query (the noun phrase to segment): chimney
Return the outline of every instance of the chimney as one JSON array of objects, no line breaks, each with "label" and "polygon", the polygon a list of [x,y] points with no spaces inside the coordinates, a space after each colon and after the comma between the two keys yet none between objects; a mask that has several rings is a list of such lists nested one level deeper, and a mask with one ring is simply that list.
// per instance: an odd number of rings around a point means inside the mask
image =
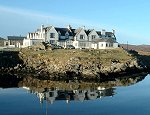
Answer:
[{"label": "chimney", "polygon": [[105,36],[106,30],[104,29],[102,29],[102,36]]},{"label": "chimney", "polygon": [[66,27],[70,30],[72,29],[72,28],[70,24]]},{"label": "chimney", "polygon": [[42,23],[41,28],[41,32],[43,32],[44,25]]},{"label": "chimney", "polygon": [[112,29],[112,32],[115,36],[115,31],[116,30]]}]

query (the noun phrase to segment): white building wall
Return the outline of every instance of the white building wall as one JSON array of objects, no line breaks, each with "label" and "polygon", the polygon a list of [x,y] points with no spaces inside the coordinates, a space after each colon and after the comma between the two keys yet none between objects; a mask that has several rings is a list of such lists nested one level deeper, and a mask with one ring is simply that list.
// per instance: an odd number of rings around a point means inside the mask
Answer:
[{"label": "white building wall", "polygon": [[106,42],[99,42],[98,45],[98,49],[109,49],[118,48],[118,43],[114,43]]},{"label": "white building wall", "polygon": [[106,42],[99,42],[98,45],[98,49],[106,49]]},{"label": "white building wall", "polygon": [[[49,31],[47,32],[46,37],[46,41],[51,43],[51,40],[52,42],[53,40],[56,45],[59,39],[59,35],[57,31],[56,31],[54,27],[51,27]],[[54,33],[55,34],[54,38],[52,38],[50,37],[50,33]]]},{"label": "white building wall", "polygon": [[118,47],[119,44],[118,43],[113,43],[113,47],[115,48],[119,48]]},{"label": "white building wall", "polygon": [[57,45],[64,47],[65,45],[65,41],[59,41],[58,40]]},{"label": "white building wall", "polygon": [[92,43],[91,46],[91,48],[96,49],[98,49],[98,44],[96,43]]},{"label": "white building wall", "polygon": [[27,39],[30,39],[30,34],[29,36],[30,33],[27,34]]},{"label": "white building wall", "polygon": [[59,41],[58,40],[57,45],[63,46],[62,47],[66,48],[67,45],[73,45],[73,41],[71,40],[67,40],[65,41]]},{"label": "white building wall", "polygon": [[31,45],[33,45],[39,44],[45,41],[42,39],[31,39],[30,42]]},{"label": "white building wall", "polygon": [[25,47],[32,46],[33,45],[42,43],[44,40],[45,39],[24,39],[23,41],[23,45],[20,47]]},{"label": "white building wall", "polygon": [[75,48],[79,48],[79,47],[78,44],[79,46],[79,41],[73,41],[73,45]]},{"label": "white building wall", "polygon": [[21,47],[26,47],[31,46],[31,40],[29,39],[24,39],[23,42],[23,46]]},{"label": "white building wall", "polygon": [[[88,41],[88,38],[83,28],[79,33],[75,36],[77,41]],[[80,39],[80,35],[84,35],[84,38],[82,39]]]},{"label": "white building wall", "polygon": [[99,38],[99,37],[96,31],[94,29],[93,32],[92,30],[88,36],[89,41],[93,41],[95,39],[92,39],[92,36],[95,35],[96,37],[95,36],[96,39]]}]

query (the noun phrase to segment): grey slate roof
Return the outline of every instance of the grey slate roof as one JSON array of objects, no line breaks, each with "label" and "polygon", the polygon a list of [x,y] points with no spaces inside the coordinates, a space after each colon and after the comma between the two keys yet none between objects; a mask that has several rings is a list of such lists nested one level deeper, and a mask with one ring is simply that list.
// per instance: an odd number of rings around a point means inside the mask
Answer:
[{"label": "grey slate roof", "polygon": [[62,36],[65,36],[66,32],[70,33],[69,34],[69,36],[73,36],[72,30],[71,32],[68,28],[61,28],[55,27],[56,31],[59,33],[60,32]]},{"label": "grey slate roof", "polygon": [[104,39],[95,39],[95,42],[107,42],[114,43],[118,43],[114,40],[116,39],[111,38],[107,39],[103,38]]},{"label": "grey slate roof", "polygon": [[101,31],[96,31],[99,36],[101,36]]},{"label": "grey slate roof", "polygon": [[71,29],[71,31],[74,37],[76,34],[75,30],[77,29]]},{"label": "grey slate roof", "polygon": [[8,40],[22,40],[26,38],[27,37],[21,36],[7,36]]},{"label": "grey slate roof", "polygon": [[76,28],[78,29],[73,29],[71,30],[74,36],[78,35],[81,31],[83,28]]},{"label": "grey slate roof", "polygon": [[106,32],[106,36],[110,37],[114,34],[112,32]]},{"label": "grey slate roof", "polygon": [[85,31],[88,37],[89,33],[93,30],[85,30]]}]

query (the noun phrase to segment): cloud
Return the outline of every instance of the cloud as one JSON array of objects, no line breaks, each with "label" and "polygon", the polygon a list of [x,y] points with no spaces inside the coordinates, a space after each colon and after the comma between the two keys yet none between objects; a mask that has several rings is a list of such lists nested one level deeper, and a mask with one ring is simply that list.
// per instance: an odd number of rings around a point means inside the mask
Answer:
[{"label": "cloud", "polygon": [[33,19],[40,20],[38,19],[43,20],[54,20],[60,22],[71,22],[77,24],[81,24],[85,22],[78,19],[68,17],[62,16],[58,16],[50,14],[45,14],[47,13],[33,11],[16,8],[13,8],[4,6],[0,6],[0,11],[6,12],[9,13],[23,16],[32,18]]},{"label": "cloud", "polygon": [[4,6],[0,6],[0,11],[1,11],[13,14],[20,15],[28,17],[31,17],[35,19],[35,17],[42,18],[56,19],[59,17],[49,16],[51,15],[45,15],[38,13],[35,11],[26,10],[17,8],[13,8]]},{"label": "cloud", "polygon": [[17,15],[23,16],[27,18],[27,17],[31,19],[32,20],[39,21],[47,23],[51,23],[51,21],[53,25],[53,22],[61,24],[61,25],[66,24],[64,25],[68,24],[66,25],[70,24],[75,25],[77,27],[81,26],[85,26],[91,28],[99,28],[100,30],[100,27],[108,27],[108,25],[104,24],[106,25],[102,24],[104,25],[101,24],[101,25],[95,22],[95,23],[88,20],[79,19],[74,17],[65,16],[65,15],[60,16],[52,14],[52,13],[50,14],[43,12],[36,11],[23,9],[18,8],[14,8],[5,6],[1,6],[0,4],[0,11],[3,12],[9,13]]},{"label": "cloud", "polygon": [[61,27],[66,26],[69,24],[73,25],[76,29],[76,27],[84,26],[93,27],[94,24],[90,22],[87,20],[77,19],[77,18],[65,16],[66,15],[60,16],[41,12],[37,11],[23,9],[17,8],[15,8],[3,6],[0,5],[0,13],[1,17],[0,26],[1,24],[0,32],[0,36],[4,36],[6,37],[8,35],[14,35],[21,34],[25,35],[29,32],[31,31],[35,31],[41,24],[47,25],[52,24],[52,25]]}]

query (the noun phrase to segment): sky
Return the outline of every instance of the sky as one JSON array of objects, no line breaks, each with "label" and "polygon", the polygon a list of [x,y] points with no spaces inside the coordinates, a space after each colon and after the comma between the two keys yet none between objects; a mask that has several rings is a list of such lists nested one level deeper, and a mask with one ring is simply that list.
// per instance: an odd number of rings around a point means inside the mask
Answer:
[{"label": "sky", "polygon": [[150,0],[0,0],[0,36],[5,38],[10,35],[19,35],[26,36],[28,32],[33,32],[43,24],[46,26],[52,25],[55,27],[66,27],[70,24],[72,28],[76,28],[85,26],[86,29],[94,29],[100,32],[103,28],[107,31],[112,31],[113,28],[116,32],[117,42],[126,44],[128,42],[129,44],[140,45],[145,44],[150,45]]}]

